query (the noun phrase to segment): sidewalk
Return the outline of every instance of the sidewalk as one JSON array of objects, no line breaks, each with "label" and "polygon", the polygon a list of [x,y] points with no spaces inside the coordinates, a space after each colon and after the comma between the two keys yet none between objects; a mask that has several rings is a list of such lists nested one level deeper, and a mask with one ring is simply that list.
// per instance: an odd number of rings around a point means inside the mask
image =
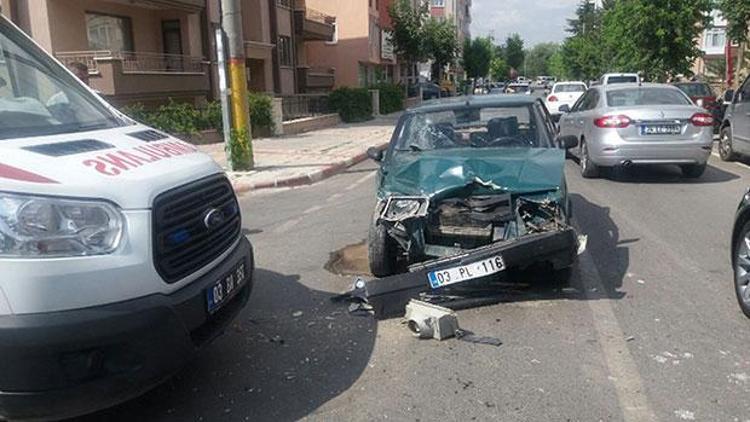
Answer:
[{"label": "sidewalk", "polygon": [[[344,124],[331,128],[299,134],[257,139],[253,140],[255,168],[247,172],[227,172],[237,193],[267,188],[296,186],[314,183],[338,173],[351,166],[367,159],[366,152],[369,147],[385,147],[389,141],[399,114],[386,115],[367,122],[354,124]],[[226,169],[226,160],[223,143],[198,146],[200,150],[212,156],[214,160]]]}]

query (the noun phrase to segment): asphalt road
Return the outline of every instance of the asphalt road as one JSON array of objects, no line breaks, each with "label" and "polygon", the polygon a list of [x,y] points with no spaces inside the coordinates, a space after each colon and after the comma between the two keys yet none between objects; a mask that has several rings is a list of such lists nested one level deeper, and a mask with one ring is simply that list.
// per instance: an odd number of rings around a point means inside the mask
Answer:
[{"label": "asphalt road", "polygon": [[[508,288],[504,303],[458,312],[461,326],[478,334],[498,337],[505,343],[499,347],[452,341],[416,341],[398,319],[383,321],[349,315],[346,309],[327,300],[350,286],[353,277],[335,275],[324,268],[333,252],[365,240],[374,200],[374,163],[363,163],[338,176],[309,187],[252,194],[241,197],[245,226],[257,254],[256,286],[248,307],[230,330],[175,379],[140,398],[87,419],[91,420],[260,421],[314,420],[337,421],[393,420],[612,421],[680,420],[746,421],[750,416],[750,322],[741,315],[734,298],[728,246],[734,210],[750,179],[750,166],[721,162],[713,156],[710,167],[698,181],[683,180],[677,168],[638,169],[617,179],[583,180],[574,161],[569,161],[566,170],[574,207],[575,223],[588,240],[569,287],[544,278]],[[354,259],[363,249],[351,248]]]}]

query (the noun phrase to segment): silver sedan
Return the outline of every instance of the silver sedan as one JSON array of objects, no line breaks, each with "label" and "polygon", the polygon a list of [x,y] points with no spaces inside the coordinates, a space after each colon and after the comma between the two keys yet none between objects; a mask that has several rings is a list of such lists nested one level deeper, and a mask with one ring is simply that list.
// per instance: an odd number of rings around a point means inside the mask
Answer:
[{"label": "silver sedan", "polygon": [[583,176],[589,178],[597,177],[601,168],[622,166],[662,164],[675,164],[680,166],[685,177],[699,178],[705,170],[712,146],[713,117],[703,109],[697,106],[678,88],[663,84],[618,84],[592,87],[568,110],[565,105],[560,110],[566,113],[561,117],[559,124],[560,136],[575,136],[579,141],[577,151]]}]

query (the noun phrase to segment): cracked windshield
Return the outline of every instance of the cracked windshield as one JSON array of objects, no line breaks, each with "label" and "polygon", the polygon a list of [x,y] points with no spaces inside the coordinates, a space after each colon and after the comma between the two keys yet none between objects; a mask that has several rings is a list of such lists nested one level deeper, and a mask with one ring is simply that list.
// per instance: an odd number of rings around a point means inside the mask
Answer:
[{"label": "cracked windshield", "polygon": [[0,421],[508,421],[553,422],[750,421],[750,0],[0,0]]}]

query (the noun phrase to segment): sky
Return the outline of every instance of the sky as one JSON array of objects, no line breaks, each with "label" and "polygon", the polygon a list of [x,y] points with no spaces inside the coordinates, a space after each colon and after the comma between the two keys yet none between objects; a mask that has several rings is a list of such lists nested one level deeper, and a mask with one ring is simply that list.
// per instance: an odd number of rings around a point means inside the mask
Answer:
[{"label": "sky", "polygon": [[565,31],[567,24],[567,19],[573,17],[576,7],[580,0],[473,0],[471,32],[472,37],[479,36],[493,35],[499,44],[510,34],[517,31],[524,40],[524,46],[529,47],[542,42],[562,42],[567,35]]}]

